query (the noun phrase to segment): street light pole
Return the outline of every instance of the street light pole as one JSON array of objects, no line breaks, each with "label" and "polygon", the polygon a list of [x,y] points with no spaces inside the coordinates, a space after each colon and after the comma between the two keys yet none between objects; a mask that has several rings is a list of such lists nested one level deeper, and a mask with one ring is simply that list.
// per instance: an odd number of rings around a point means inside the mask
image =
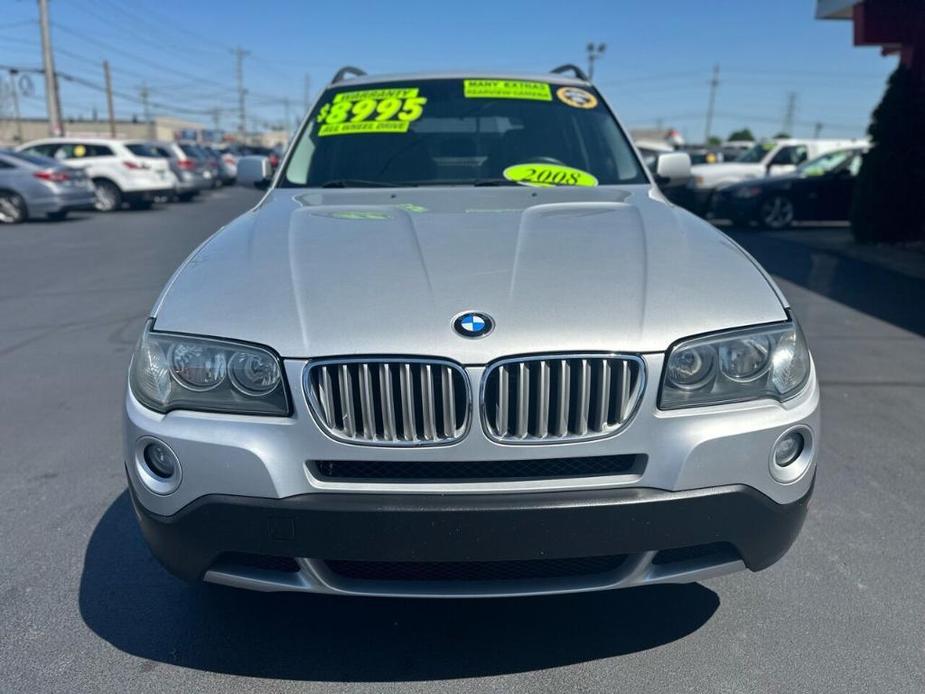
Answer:
[{"label": "street light pole", "polygon": [[16,122],[17,139],[19,144],[23,144],[23,134],[21,116],[19,106],[17,82],[16,77],[19,70],[11,69],[9,70],[10,80],[11,96],[13,105],[15,122]]},{"label": "street light pole", "polygon": [[710,87],[708,106],[706,116],[704,141],[704,145],[708,145],[712,132],[712,126],[714,114],[715,101],[717,89],[719,85],[719,65],[714,65],[712,77],[709,83]]},{"label": "street light pole", "polygon": [[604,53],[606,49],[606,43],[600,43],[595,46],[594,42],[589,42],[586,49],[587,51],[588,71],[587,72],[589,80],[593,79],[594,68],[594,64]]},{"label": "street light pole", "polygon": [[64,135],[64,129],[61,111],[59,94],[50,34],[47,0],[38,0],[40,29],[41,35],[43,62],[46,90],[46,97],[49,125],[49,133],[53,136]]}]

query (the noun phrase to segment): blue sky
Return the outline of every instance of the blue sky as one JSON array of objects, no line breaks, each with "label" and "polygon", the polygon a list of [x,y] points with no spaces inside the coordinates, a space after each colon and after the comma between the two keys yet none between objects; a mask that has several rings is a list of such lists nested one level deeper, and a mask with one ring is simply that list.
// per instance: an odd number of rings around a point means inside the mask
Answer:
[{"label": "blue sky", "polygon": [[[788,92],[796,92],[795,135],[810,135],[816,122],[823,123],[823,137],[861,136],[896,59],[881,57],[876,49],[852,47],[850,22],[815,21],[812,0],[590,0],[580,3],[508,0],[455,2],[316,2],[285,0],[200,2],[159,0],[50,0],[57,70],[90,82],[88,86],[65,81],[61,89],[65,116],[105,114],[100,60],[110,60],[119,118],[142,114],[137,93],[146,82],[157,112],[182,115],[211,124],[210,111],[220,107],[222,127],[236,127],[233,46],[251,51],[244,64],[249,109],[259,124],[283,121],[288,98],[290,120],[303,113],[305,74],[310,75],[313,93],[343,64],[359,65],[371,73],[448,68],[544,71],[562,62],[584,63],[587,42],[607,42],[607,51],[597,64],[595,80],[628,126],[675,126],[691,140],[702,140],[711,66],[721,65],[713,132],[724,136],[737,127],[750,126],[757,135],[772,135],[782,127]],[[4,0],[0,19],[0,65],[41,66],[36,0]],[[25,115],[44,115],[41,78],[36,78],[36,95],[22,100]]]}]

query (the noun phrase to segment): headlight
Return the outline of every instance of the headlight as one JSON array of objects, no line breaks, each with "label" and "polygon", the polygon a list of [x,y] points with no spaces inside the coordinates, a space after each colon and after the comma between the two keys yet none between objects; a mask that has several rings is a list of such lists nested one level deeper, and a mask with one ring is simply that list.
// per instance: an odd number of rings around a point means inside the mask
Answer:
[{"label": "headlight", "polygon": [[810,371],[810,356],[802,334],[796,322],[788,322],[775,325],[730,331],[683,341],[675,345],[670,351],[666,361],[660,394],[659,405],[662,410],[702,405],[712,405],[765,398],[771,398],[782,401],[794,396],[806,382]]},{"label": "headlight", "polygon": [[254,414],[287,416],[290,412],[288,396],[284,382],[279,358],[267,349],[233,342],[150,331],[150,322],[144,332],[132,360],[129,382],[132,393],[146,407],[163,413],[179,409],[245,414]]}]

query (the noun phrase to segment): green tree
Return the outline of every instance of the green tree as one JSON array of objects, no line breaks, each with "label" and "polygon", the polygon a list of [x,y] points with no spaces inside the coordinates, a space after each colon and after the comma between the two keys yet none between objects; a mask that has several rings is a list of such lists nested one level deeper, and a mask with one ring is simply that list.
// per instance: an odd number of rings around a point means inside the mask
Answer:
[{"label": "green tree", "polygon": [[789,133],[782,131],[774,135],[772,139],[788,139],[792,136]]},{"label": "green tree", "polygon": [[716,136],[711,136],[707,139],[706,146],[718,146],[722,144],[722,140]]},{"label": "green tree", "polygon": [[851,214],[851,225],[855,240],[860,243],[887,242],[893,243],[925,238],[925,174],[920,160],[925,153],[921,138],[921,128],[925,120],[925,111],[918,95],[914,77],[906,67],[900,65],[890,77],[883,98],[874,111],[868,131],[871,141],[871,148],[864,159],[856,181]]},{"label": "green tree", "polygon": [[752,132],[749,128],[744,128],[735,131],[731,133],[728,139],[730,141],[750,141],[754,142],[755,138]]}]

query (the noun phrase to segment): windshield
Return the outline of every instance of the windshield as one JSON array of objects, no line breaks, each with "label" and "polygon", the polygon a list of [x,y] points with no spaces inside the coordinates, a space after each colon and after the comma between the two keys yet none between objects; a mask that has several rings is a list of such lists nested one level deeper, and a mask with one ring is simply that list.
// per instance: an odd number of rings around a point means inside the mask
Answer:
[{"label": "windshield", "polygon": [[745,163],[760,163],[770,151],[776,147],[776,142],[762,142],[754,145],[740,155],[735,161]]},{"label": "windshield", "polygon": [[164,156],[148,145],[141,143],[131,143],[125,145],[131,152],[137,156],[149,158],[161,158]]},{"label": "windshield", "polygon": [[60,162],[51,158],[33,154],[9,150],[0,150],[3,155],[42,167],[57,167],[61,166]]},{"label": "windshield", "polygon": [[595,92],[537,81],[438,79],[338,87],[324,92],[297,143],[280,183],[291,187],[352,187],[442,185],[599,185],[649,182],[623,133]]},{"label": "windshield", "polygon": [[857,154],[858,150],[851,149],[830,152],[807,162],[797,167],[797,171],[800,175],[807,176],[822,176],[827,174],[842,166],[846,162]]}]

